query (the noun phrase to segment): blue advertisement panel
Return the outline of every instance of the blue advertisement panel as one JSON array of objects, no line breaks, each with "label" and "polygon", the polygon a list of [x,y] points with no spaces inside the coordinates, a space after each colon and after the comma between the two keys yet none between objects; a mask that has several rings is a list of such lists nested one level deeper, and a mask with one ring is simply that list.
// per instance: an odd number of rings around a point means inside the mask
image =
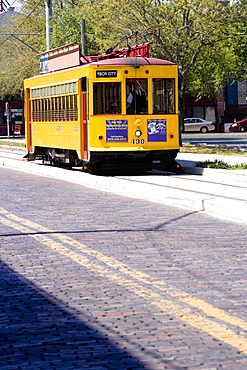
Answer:
[{"label": "blue advertisement panel", "polygon": [[163,142],[167,140],[166,137],[166,119],[149,119],[147,120],[148,138],[148,142]]},{"label": "blue advertisement panel", "polygon": [[42,56],[40,58],[40,71],[41,75],[43,73],[48,73],[49,71],[49,63],[48,56],[46,55]]},{"label": "blue advertisement panel", "polygon": [[106,120],[106,142],[128,142],[128,121],[126,120]]}]

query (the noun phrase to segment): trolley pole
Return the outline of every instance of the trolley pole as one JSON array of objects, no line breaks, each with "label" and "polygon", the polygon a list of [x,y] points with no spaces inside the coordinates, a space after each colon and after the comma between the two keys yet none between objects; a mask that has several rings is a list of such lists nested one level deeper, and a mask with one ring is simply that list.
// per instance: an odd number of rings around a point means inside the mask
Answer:
[{"label": "trolley pole", "polygon": [[52,0],[46,0],[46,49],[47,51],[50,50],[50,42],[52,30],[51,24],[52,18]]}]

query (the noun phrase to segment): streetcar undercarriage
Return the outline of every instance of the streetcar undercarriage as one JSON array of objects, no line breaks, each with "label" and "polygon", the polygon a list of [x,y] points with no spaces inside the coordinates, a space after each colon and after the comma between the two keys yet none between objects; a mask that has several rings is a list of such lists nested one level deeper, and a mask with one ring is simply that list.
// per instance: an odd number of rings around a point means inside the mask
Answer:
[{"label": "streetcar undercarriage", "polygon": [[77,169],[95,174],[102,174],[109,171],[118,173],[122,172],[143,173],[154,169],[178,173],[182,173],[182,168],[175,160],[178,150],[165,150],[146,151],[138,152],[134,151],[124,152],[110,152],[106,153],[92,152],[90,154],[90,160],[81,160],[78,156],[75,150],[53,148],[35,147],[34,153],[29,153],[27,157],[28,160],[42,160],[42,163],[57,166],[67,165]]}]

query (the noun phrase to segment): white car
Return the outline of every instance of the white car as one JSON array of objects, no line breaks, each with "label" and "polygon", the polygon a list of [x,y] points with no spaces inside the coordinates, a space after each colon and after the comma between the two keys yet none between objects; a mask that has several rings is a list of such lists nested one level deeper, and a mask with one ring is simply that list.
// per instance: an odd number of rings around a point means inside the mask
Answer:
[{"label": "white car", "polygon": [[215,129],[215,123],[210,121],[207,121],[203,119],[199,118],[185,118],[184,121],[184,128],[185,132],[192,131],[198,131],[204,133],[206,133],[210,131],[214,131]]}]

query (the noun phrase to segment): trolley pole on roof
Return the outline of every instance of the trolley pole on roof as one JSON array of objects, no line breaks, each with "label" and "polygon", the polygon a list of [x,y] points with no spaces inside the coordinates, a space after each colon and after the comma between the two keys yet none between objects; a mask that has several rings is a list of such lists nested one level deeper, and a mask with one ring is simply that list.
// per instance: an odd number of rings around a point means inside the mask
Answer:
[{"label": "trolley pole on roof", "polygon": [[46,0],[46,49],[47,51],[50,50],[50,42],[52,30],[51,24],[52,18],[52,0]]}]

